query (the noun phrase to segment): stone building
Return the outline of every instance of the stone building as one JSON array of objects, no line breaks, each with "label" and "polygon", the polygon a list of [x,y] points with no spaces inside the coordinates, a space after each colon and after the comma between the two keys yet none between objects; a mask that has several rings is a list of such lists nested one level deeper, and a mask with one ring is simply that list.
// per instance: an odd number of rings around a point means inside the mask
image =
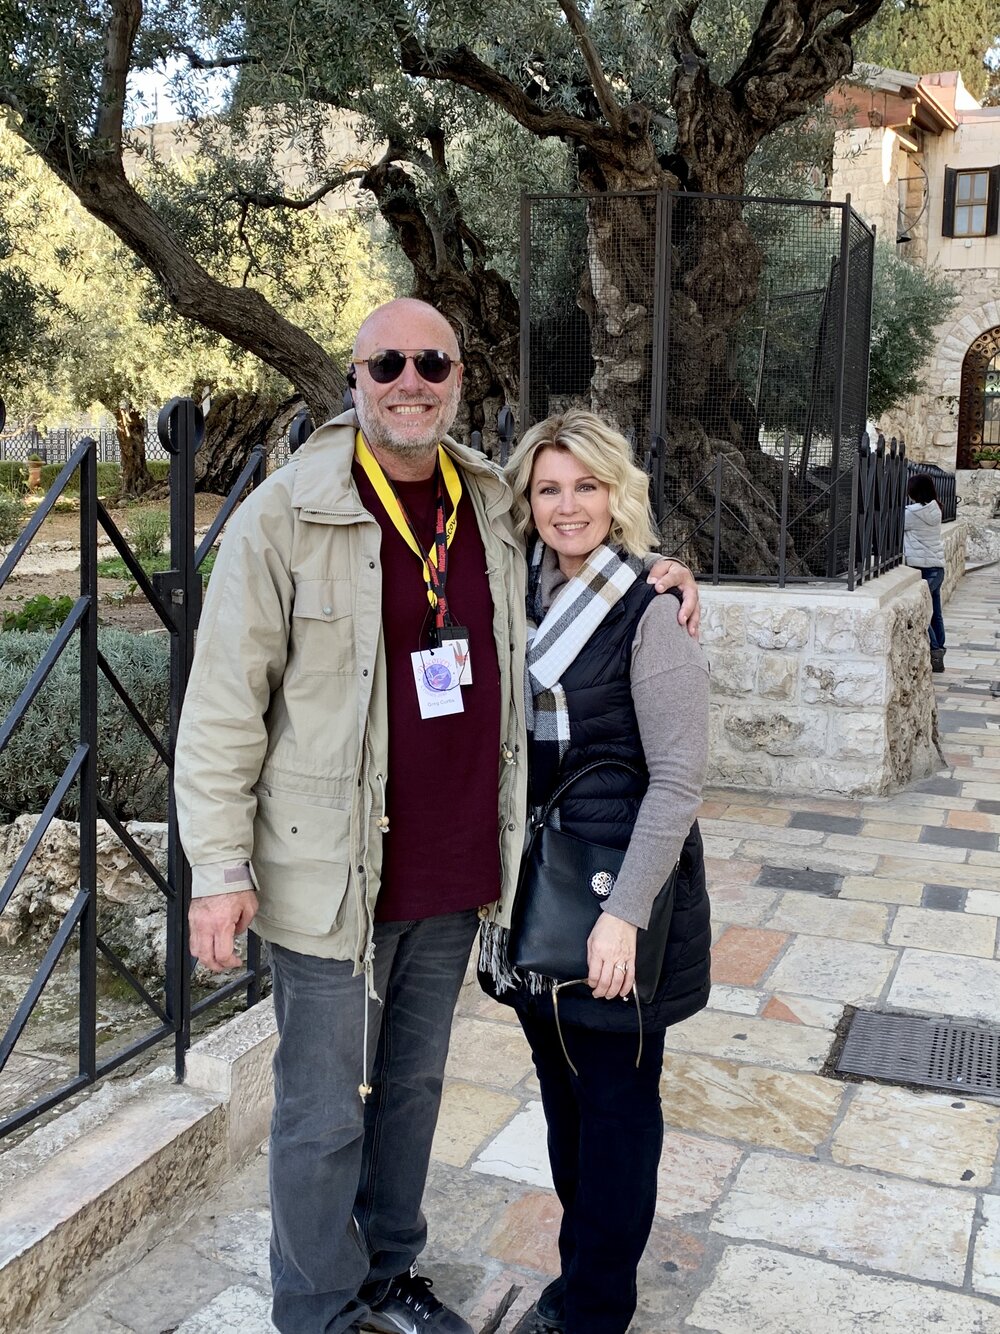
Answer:
[{"label": "stone building", "polygon": [[836,200],[850,194],[853,207],[884,236],[894,238],[899,251],[912,263],[945,271],[961,295],[957,307],[936,332],[936,348],[925,374],[926,391],[877,423],[883,432],[905,437],[908,456],[961,472],[1000,468],[1000,107],[985,108],[967,91],[958,72],[919,75],[868,66],[859,68],[856,82],[838,87],[827,100],[845,126],[836,134],[831,192]]}]

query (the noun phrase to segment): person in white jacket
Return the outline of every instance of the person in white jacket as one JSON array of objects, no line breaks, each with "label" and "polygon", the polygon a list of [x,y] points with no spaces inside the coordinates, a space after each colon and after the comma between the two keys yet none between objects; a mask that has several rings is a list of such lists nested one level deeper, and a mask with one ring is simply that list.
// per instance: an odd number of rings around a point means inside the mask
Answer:
[{"label": "person in white jacket", "polygon": [[932,602],[932,615],[928,629],[933,672],[944,672],[945,636],[940,591],[945,575],[945,559],[942,535],[942,513],[938,503],[933,479],[928,474],[918,473],[910,478],[907,485],[908,503],[905,510],[904,523],[904,557],[906,564],[919,569],[928,586]]}]

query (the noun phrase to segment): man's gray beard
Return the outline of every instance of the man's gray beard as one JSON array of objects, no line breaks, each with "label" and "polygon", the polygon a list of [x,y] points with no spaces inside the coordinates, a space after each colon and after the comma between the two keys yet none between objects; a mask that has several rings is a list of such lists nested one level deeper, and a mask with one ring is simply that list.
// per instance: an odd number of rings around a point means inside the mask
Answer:
[{"label": "man's gray beard", "polygon": [[364,394],[355,392],[355,409],[362,431],[369,444],[394,453],[401,458],[412,459],[424,457],[434,450],[444,434],[449,431],[456,417],[459,403],[459,393],[457,385],[452,383],[444,408],[444,415],[427,438],[412,438],[398,439],[389,426],[376,416],[369,414]]}]

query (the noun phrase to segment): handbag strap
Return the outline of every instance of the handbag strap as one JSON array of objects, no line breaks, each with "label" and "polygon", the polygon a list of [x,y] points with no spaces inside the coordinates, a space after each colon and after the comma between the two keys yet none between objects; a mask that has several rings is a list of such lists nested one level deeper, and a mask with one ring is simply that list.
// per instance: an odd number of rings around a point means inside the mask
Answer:
[{"label": "handbag strap", "polygon": [[640,771],[626,761],[613,758],[594,760],[583,766],[561,781],[542,809],[535,825],[536,828],[545,824],[549,816],[563,796],[579,779],[590,773],[606,768],[616,768],[632,774],[638,778],[642,777]]}]

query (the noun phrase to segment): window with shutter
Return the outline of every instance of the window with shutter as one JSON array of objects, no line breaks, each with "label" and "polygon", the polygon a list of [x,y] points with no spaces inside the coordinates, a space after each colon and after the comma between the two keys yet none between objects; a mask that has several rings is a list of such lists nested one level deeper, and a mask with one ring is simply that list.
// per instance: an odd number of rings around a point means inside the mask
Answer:
[{"label": "window with shutter", "polygon": [[987,168],[965,170],[946,168],[942,233],[946,237],[967,238],[997,235],[1000,221],[1000,165]]}]

